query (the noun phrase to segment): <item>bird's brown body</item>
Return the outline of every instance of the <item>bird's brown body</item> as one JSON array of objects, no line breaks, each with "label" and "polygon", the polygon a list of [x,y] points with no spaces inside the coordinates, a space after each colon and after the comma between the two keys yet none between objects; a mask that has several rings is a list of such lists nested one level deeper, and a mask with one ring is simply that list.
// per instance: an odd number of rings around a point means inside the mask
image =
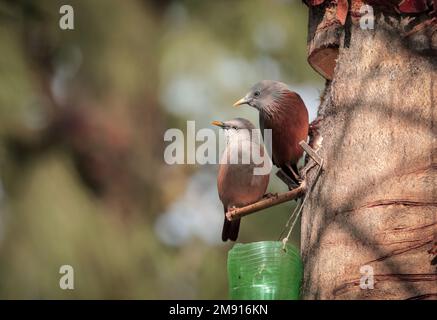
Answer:
[{"label": "bird's brown body", "polygon": [[274,102],[269,107],[273,112],[260,111],[260,126],[263,133],[265,129],[272,129],[272,161],[276,166],[282,168],[289,176],[290,166],[294,169],[297,163],[303,154],[303,149],[298,143],[303,140],[306,141],[308,134],[309,125],[308,116],[308,112],[302,100],[299,95],[290,91],[282,94],[280,99]]},{"label": "bird's brown body", "polygon": [[228,210],[233,207],[242,207],[257,201],[264,195],[268,184],[268,175],[253,176],[253,166],[249,165],[230,164],[228,165],[220,165],[217,184],[219,193],[219,197],[223,204],[226,210]]},{"label": "bird's brown body", "polygon": [[[259,175],[254,174],[254,168],[263,166],[263,164],[255,164],[251,158],[245,158],[251,160],[249,163],[242,163],[245,157],[244,153],[248,152],[252,152],[252,148],[259,148],[259,153],[263,158],[264,154],[264,147],[251,140],[251,136],[245,134],[254,128],[250,122],[244,119],[239,118],[227,122],[231,127],[235,120],[242,121],[241,126],[244,126],[245,132],[240,127],[238,130],[230,129],[226,129],[226,131],[233,131],[233,133],[228,132],[227,143],[220,162],[217,179],[217,185],[219,197],[223,204],[225,213],[234,207],[237,208],[251,204],[261,199],[265,193],[269,182],[269,174]],[[222,240],[225,241],[229,240],[236,241],[239,231],[240,223],[240,219],[228,221],[225,215],[222,233]],[[238,162],[234,164],[230,162],[231,154],[238,154]]]},{"label": "bird's brown body", "polygon": [[[252,164],[221,164],[219,168],[217,183],[219,197],[223,204],[225,213],[234,207],[239,208],[253,203],[262,198],[266,191],[269,180],[269,175],[254,175],[253,170],[255,166]],[[236,241],[239,231],[240,219],[229,222],[225,216],[222,234],[222,240],[225,241],[229,239],[233,241]],[[225,155],[229,151],[225,151]]]}]

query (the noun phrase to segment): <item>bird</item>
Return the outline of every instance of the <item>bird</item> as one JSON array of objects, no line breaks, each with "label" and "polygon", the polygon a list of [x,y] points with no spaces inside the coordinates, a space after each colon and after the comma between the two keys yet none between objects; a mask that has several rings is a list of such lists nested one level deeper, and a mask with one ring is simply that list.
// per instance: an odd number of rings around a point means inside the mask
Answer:
[{"label": "bird", "polygon": [[[220,160],[217,178],[217,186],[219,197],[223,205],[225,214],[222,232],[222,239],[225,243],[227,240],[236,241],[238,236],[240,225],[240,219],[229,221],[226,216],[227,212],[232,209],[242,207],[254,203],[264,197],[269,181],[269,172],[262,174],[255,174],[254,169],[263,165],[261,164],[256,164],[250,156],[252,151],[259,147],[259,156],[263,157],[265,153],[263,144],[253,136],[255,127],[251,122],[243,118],[237,118],[224,122],[218,121],[214,121],[211,123],[224,129],[226,145]],[[232,155],[238,155],[238,161],[231,161]],[[249,159],[249,161],[244,161],[244,159]]]},{"label": "bird", "polygon": [[286,84],[278,81],[270,80],[262,80],[254,85],[244,97],[234,103],[234,106],[240,106],[246,104],[253,107],[259,111],[259,124],[264,138],[264,129],[272,129],[271,154],[273,164],[282,170],[289,179],[289,183],[285,181],[291,189],[300,183],[300,178],[297,164],[303,153],[303,149],[298,143],[303,140],[306,141],[308,136],[309,122],[308,111],[302,99],[297,93],[290,90]]}]

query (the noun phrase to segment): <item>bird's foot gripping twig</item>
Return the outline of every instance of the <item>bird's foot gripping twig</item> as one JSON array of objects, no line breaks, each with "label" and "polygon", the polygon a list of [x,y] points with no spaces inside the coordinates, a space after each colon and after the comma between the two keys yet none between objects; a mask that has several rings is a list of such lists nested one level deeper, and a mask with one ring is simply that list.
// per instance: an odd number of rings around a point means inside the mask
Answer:
[{"label": "bird's foot gripping twig", "polygon": [[227,219],[227,220],[232,221],[233,213],[238,209],[234,206],[233,206],[229,208],[225,215]]}]

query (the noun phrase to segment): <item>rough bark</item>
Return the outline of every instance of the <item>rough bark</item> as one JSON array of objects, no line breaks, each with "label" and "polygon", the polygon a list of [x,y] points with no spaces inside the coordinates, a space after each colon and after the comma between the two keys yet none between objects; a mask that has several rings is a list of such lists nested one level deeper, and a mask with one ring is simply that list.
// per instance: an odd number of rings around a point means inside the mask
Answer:
[{"label": "rough bark", "polygon": [[[302,290],[304,299],[437,299],[437,274],[435,254],[431,250],[437,231],[437,60],[435,51],[425,50],[405,36],[405,16],[375,11],[375,30],[363,30],[349,19],[344,26],[332,82],[328,82],[319,112],[322,117],[319,133],[323,139],[319,153],[325,159],[325,169],[314,188],[303,211],[301,230],[302,254],[304,262],[304,282]],[[372,266],[374,273],[374,289],[360,289],[360,266]],[[314,175],[315,169],[311,169],[308,176]]]}]

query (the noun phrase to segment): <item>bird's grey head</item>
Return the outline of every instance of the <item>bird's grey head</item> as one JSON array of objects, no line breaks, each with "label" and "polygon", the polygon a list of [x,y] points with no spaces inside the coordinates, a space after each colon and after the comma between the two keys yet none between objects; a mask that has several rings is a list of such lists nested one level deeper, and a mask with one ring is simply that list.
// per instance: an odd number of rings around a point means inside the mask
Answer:
[{"label": "bird's grey head", "polygon": [[285,92],[289,92],[288,86],[282,82],[270,80],[262,80],[254,85],[246,95],[238,101],[234,103],[234,106],[238,106],[246,104],[255,108],[260,111],[273,104],[276,100],[280,99]]},{"label": "bird's grey head", "polygon": [[[220,127],[224,129],[225,136],[225,140],[229,143],[230,141],[234,141],[236,139],[240,141],[243,140],[252,140],[258,138],[258,134],[253,135],[255,127],[249,120],[242,118],[236,118],[224,122],[218,121],[213,121],[212,124]],[[259,140],[255,140],[256,143]]]},{"label": "bird's grey head", "polygon": [[251,130],[255,128],[255,127],[249,120],[242,118],[234,118],[234,119],[222,122],[220,121],[213,121],[212,124],[220,127],[226,130],[235,130],[237,131],[241,129],[246,129]]}]

